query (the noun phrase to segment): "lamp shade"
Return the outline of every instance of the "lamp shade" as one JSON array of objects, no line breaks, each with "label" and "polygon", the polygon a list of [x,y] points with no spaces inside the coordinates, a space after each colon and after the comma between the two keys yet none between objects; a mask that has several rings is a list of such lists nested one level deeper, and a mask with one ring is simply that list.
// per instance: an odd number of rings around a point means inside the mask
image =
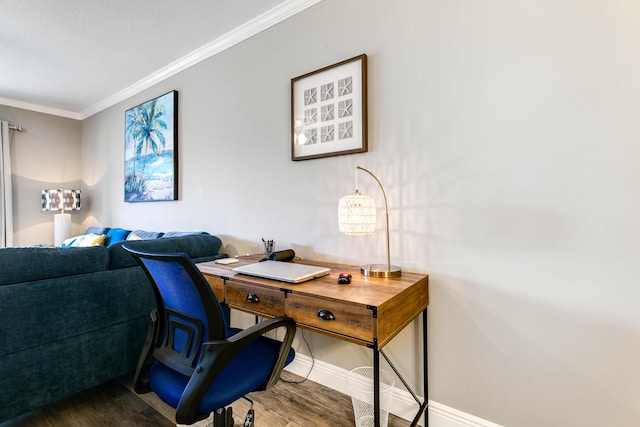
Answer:
[{"label": "lamp shade", "polygon": [[59,212],[54,217],[54,245],[59,246],[70,236],[71,222],[71,216],[63,212],[66,210],[81,210],[81,190],[48,189],[48,190],[42,190],[41,203],[42,211],[55,211]]},{"label": "lamp shade", "polygon": [[338,213],[339,231],[343,234],[360,236],[370,234],[375,231],[376,221],[376,210],[375,201],[371,197],[363,195],[356,190],[354,194],[345,196],[339,200]]},{"label": "lamp shade", "polygon": [[55,211],[76,210],[81,210],[81,190],[51,189],[49,190],[42,190],[41,205],[43,211]]}]

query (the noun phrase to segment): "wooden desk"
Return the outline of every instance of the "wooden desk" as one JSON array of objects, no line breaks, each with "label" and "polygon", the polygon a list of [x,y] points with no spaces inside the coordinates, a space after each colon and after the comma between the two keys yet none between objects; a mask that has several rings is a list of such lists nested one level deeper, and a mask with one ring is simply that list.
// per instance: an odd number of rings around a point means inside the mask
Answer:
[{"label": "wooden desk", "polygon": [[[376,278],[363,276],[358,267],[309,261],[299,262],[332,268],[329,275],[299,284],[293,284],[234,273],[231,268],[260,261],[260,256],[240,257],[240,263],[225,265],[209,262],[197,264],[207,279],[219,300],[232,308],[263,317],[275,317],[284,315],[295,319],[298,327],[368,347],[373,350],[375,424],[379,425],[379,355],[382,351],[383,347],[408,324],[422,312],[423,319],[424,402],[420,403],[414,393],[410,391],[420,406],[420,410],[411,424],[416,425],[428,402],[427,366],[427,334],[428,276],[419,274],[403,272],[400,278]],[[353,276],[350,285],[341,285],[337,283],[339,273],[349,273]],[[333,320],[319,317],[322,311],[332,313]],[[428,426],[428,418],[425,412],[425,426]],[[397,370],[391,365],[397,375]]]}]

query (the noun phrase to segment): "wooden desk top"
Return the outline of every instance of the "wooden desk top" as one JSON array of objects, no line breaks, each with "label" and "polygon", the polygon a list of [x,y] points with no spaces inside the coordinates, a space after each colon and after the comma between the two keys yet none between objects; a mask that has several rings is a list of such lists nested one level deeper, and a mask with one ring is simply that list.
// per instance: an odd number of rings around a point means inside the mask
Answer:
[{"label": "wooden desk top", "polygon": [[[381,348],[428,306],[428,276],[415,273],[402,272],[401,278],[382,278],[368,277],[361,274],[360,267],[304,260],[297,262],[331,268],[329,275],[298,284],[292,284],[235,273],[232,269],[236,266],[258,262],[262,256],[239,257],[239,263],[225,265],[208,262],[196,264],[211,283],[219,299],[223,300],[233,308],[258,314],[258,310],[247,304],[240,298],[236,298],[232,292],[238,286],[244,293],[248,289],[256,289],[283,295],[282,308],[277,300],[266,314],[277,315],[285,314],[296,319],[300,327],[306,328],[360,344]],[[320,321],[317,315],[318,309],[327,309],[336,314],[337,322]],[[341,285],[337,283],[339,273],[348,273],[352,275],[351,285]],[[217,289],[213,282],[217,279],[225,284]]]}]

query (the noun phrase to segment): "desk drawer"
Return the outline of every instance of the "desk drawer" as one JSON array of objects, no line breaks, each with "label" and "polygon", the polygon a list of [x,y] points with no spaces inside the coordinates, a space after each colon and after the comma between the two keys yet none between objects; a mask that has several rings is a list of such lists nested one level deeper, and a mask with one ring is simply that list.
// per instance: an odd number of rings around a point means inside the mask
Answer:
[{"label": "desk drawer", "polygon": [[283,291],[245,284],[230,280],[226,282],[225,294],[226,298],[226,303],[235,308],[259,314],[261,313],[276,317],[284,314],[284,302],[285,296]]},{"label": "desk drawer", "polygon": [[[366,308],[366,307],[334,301],[298,295],[295,292],[287,296],[288,304],[288,315],[296,320],[297,324],[312,326],[310,327],[321,329],[327,332],[338,334],[369,342],[373,342],[374,332],[374,322],[372,310]],[[326,320],[320,317],[319,313],[324,310],[332,313],[335,320]]]},{"label": "desk drawer", "polygon": [[224,280],[221,278],[216,276],[204,275],[207,281],[214,292],[220,303],[224,302],[225,297],[224,292]]}]

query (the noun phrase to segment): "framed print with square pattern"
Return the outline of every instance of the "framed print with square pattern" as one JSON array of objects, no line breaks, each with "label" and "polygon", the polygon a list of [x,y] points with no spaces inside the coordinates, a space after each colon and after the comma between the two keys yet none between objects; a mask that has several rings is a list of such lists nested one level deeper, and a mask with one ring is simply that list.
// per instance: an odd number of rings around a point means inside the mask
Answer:
[{"label": "framed print with square pattern", "polygon": [[291,136],[292,160],[297,161],[332,156],[364,152],[368,151],[367,134],[367,56],[363,54],[358,56],[295,78],[291,80]]}]

